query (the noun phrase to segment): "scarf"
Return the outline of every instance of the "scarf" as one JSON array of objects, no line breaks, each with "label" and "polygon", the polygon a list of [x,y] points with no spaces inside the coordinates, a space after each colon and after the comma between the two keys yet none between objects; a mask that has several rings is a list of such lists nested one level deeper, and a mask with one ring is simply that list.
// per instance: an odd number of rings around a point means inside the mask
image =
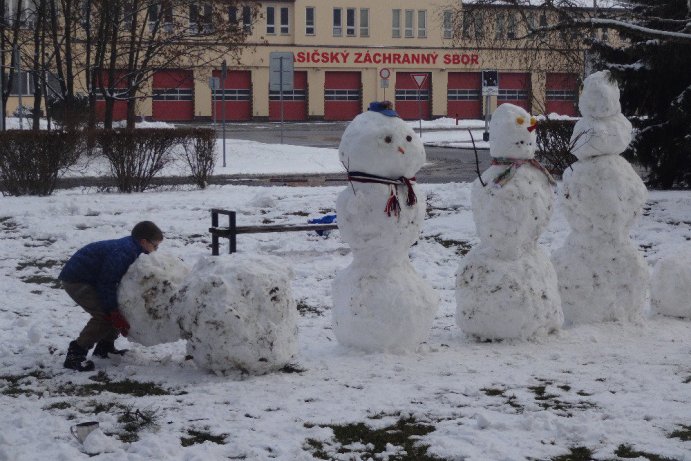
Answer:
[{"label": "scarf", "polygon": [[390,218],[392,214],[398,218],[401,208],[397,195],[398,191],[398,186],[407,186],[407,194],[406,205],[411,206],[417,203],[417,198],[413,188],[413,184],[416,180],[415,176],[411,178],[406,178],[402,176],[394,179],[361,172],[348,172],[348,180],[363,183],[376,183],[389,185],[390,193],[386,204],[385,211]]},{"label": "scarf", "polygon": [[532,166],[542,172],[546,177],[550,185],[554,186],[557,183],[549,172],[540,162],[533,158],[529,159],[501,158],[492,158],[491,165],[509,166],[508,168],[496,177],[493,182],[496,187],[501,187],[510,181],[510,180],[515,174],[519,167],[527,164]]}]

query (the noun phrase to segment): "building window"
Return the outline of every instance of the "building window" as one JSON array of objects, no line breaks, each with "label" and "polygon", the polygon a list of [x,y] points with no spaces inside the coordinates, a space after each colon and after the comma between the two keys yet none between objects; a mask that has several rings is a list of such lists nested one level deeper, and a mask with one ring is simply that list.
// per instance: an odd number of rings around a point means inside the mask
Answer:
[{"label": "building window", "polygon": [[29,96],[33,95],[34,87],[33,78],[33,74],[26,71],[22,71],[19,75],[15,74],[12,82],[11,95],[14,96],[22,95],[25,96]]},{"label": "building window", "polygon": [[269,34],[275,34],[275,8],[273,7],[267,7],[266,12],[266,22],[267,24],[266,29],[266,33]]},{"label": "building window", "polygon": [[204,3],[202,6],[202,15],[200,19],[202,25],[202,29],[204,33],[213,33],[213,9],[211,3]]},{"label": "building window", "polygon": [[541,13],[539,21],[539,26],[542,27],[547,27],[548,25],[548,23],[546,13],[542,12],[544,13]]},{"label": "building window", "polygon": [[515,39],[516,37],[516,18],[515,14],[509,12],[508,16],[507,33],[507,37],[510,39]]},{"label": "building window", "polygon": [[401,14],[401,10],[399,9],[393,9],[392,12],[392,37],[395,38],[400,38],[401,36],[400,24]]},{"label": "building window", "polygon": [[[443,39],[453,39],[453,12],[449,10],[445,10],[443,13]],[[466,16],[464,13],[464,18]]]},{"label": "building window", "polygon": [[162,4],[162,12],[163,28],[166,33],[173,33],[173,4],[169,1],[163,1]]},{"label": "building window", "polygon": [[285,35],[290,33],[289,20],[289,9],[286,7],[282,7],[280,10],[280,18],[281,24],[280,33]]},{"label": "building window", "polygon": [[482,13],[478,11],[473,13],[474,19],[475,38],[479,41],[484,39],[484,19]]},{"label": "building window", "polygon": [[496,15],[495,34],[495,38],[498,39],[503,39],[505,36],[505,18],[503,13],[499,13]]},{"label": "building window", "polygon": [[243,28],[244,32],[248,34],[252,32],[252,10],[250,6],[243,6],[242,12],[243,18]]},{"label": "building window", "polygon": [[333,8],[333,36],[338,37],[342,36],[342,9],[338,8]]},{"label": "building window", "polygon": [[197,4],[193,3],[189,5],[189,28],[191,33],[198,33],[199,8]]},{"label": "building window", "polygon": [[425,10],[418,10],[418,19],[417,23],[418,35],[417,33],[418,38],[425,38],[427,37],[426,28],[426,23],[427,11]]},{"label": "building window", "polygon": [[369,37],[369,9],[360,9],[360,37]]},{"label": "building window", "polygon": [[462,38],[465,39],[470,39],[471,37],[471,32],[472,18],[468,11],[463,13],[462,24]]},{"label": "building window", "polygon": [[413,32],[413,30],[414,10],[405,10],[405,36],[406,38],[410,38],[414,37]]},{"label": "building window", "polygon": [[315,35],[315,7],[306,7],[305,14],[305,35]]},{"label": "building window", "polygon": [[355,18],[356,14],[356,9],[352,8],[346,8],[346,35],[353,38],[356,34]]}]

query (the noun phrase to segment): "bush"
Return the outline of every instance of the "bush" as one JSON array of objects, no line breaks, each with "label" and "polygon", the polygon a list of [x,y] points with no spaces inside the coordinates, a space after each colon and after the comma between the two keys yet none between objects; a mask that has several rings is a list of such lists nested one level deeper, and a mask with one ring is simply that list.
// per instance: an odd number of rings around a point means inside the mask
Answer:
[{"label": "bush", "polygon": [[0,190],[3,195],[37,195],[44,196],[49,195],[53,192],[59,174],[69,167],[75,164],[79,157],[79,152],[78,148],[81,144],[81,137],[78,133],[54,131],[30,131],[13,130],[0,133]]},{"label": "bush", "polygon": [[174,146],[180,142],[179,130],[151,128],[153,129],[137,129],[103,130],[95,133],[96,142],[102,153],[108,160],[119,191],[128,193],[135,192],[142,192],[151,186],[152,180],[171,160],[171,152]]},{"label": "bush", "polygon": [[553,120],[547,119],[539,122],[537,129],[537,147],[535,157],[541,163],[554,175],[559,177],[563,174],[564,170],[578,159],[572,153],[572,145],[570,140],[572,135],[575,122],[574,120]]},{"label": "bush", "polygon": [[63,99],[53,98],[48,100],[47,107],[48,115],[59,125],[64,129],[71,130],[81,129],[87,124],[89,116],[89,101],[87,95],[76,95],[72,97]]},{"label": "bush", "polygon": [[196,185],[203,189],[208,185],[208,178],[213,172],[216,161],[216,132],[212,129],[207,129],[199,128],[197,129],[184,129],[176,130],[180,135],[183,154],[185,160],[190,169],[190,176]]}]

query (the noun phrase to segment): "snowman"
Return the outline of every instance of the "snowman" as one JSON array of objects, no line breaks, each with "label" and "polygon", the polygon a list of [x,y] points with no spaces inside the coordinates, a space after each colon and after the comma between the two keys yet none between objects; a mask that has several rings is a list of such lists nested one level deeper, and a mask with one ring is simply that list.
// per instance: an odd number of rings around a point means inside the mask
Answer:
[{"label": "snowman", "polygon": [[571,230],[562,247],[553,253],[553,262],[557,271],[566,324],[596,323],[605,321],[636,320],[640,315],[646,301],[649,273],[645,261],[629,238],[629,230],[641,213],[647,194],[646,186],[628,162],[620,156],[631,140],[633,126],[621,113],[618,88],[608,71],[600,71],[586,78],[579,102],[582,118],[576,123],[571,140],[574,155],[579,159],[564,174],[560,201]]},{"label": "snowman", "polygon": [[559,329],[563,322],[556,272],[549,258],[536,242],[548,224],[553,209],[554,193],[554,181],[548,171],[534,158],[536,135],[534,131],[537,125],[535,119],[520,107],[510,104],[503,104],[494,111],[490,125],[492,140],[490,146],[491,166],[472,184],[471,197],[474,220],[481,242],[466,255],[459,268],[456,281],[457,323],[466,334],[481,339],[527,339],[545,335]]},{"label": "snowman", "polygon": [[340,343],[370,352],[389,352],[400,353],[415,350],[428,335],[439,303],[438,295],[414,270],[408,256],[409,247],[417,240],[425,213],[425,198],[415,185],[415,175],[425,162],[426,155],[422,142],[412,129],[392,110],[390,101],[371,103],[368,111],[357,116],[346,128],[339,147],[339,156],[347,171],[350,184],[337,198],[336,207],[340,234],[352,249],[353,262],[337,274],[333,284],[333,315],[335,335]]}]

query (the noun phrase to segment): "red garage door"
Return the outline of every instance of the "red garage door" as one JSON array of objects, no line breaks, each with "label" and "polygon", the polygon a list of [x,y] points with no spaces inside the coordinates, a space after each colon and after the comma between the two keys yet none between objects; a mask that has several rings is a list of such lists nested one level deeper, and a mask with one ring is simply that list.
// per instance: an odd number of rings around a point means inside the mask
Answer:
[{"label": "red garage door", "polygon": [[401,118],[410,120],[419,118],[426,119],[430,119],[430,109],[431,77],[428,73],[423,84],[419,90],[413,75],[420,75],[423,73],[396,72],[395,95],[395,109]]},{"label": "red garage door", "polygon": [[505,73],[499,72],[499,93],[497,99],[497,105],[505,103],[510,103],[521,107],[530,112],[530,73]]},{"label": "red garage door", "polygon": [[325,112],[324,116],[325,120],[340,121],[351,120],[357,115],[362,112],[361,91],[361,76],[360,72],[325,72]]},{"label": "red garage door", "polygon": [[[236,121],[247,121],[252,119],[252,112],[251,97],[252,93],[251,82],[251,71],[228,71],[225,82],[221,82],[221,87],[212,92],[213,110],[217,121],[223,118],[223,100],[225,100],[225,120]],[[213,70],[212,76],[221,79],[221,70]]]},{"label": "red garage door", "polygon": [[[293,91],[284,91],[282,96],[283,102],[283,120],[294,121],[302,121],[307,119],[307,71],[295,71],[293,77]],[[281,95],[279,91],[269,91],[269,120],[274,121],[281,120]]]},{"label": "red garage door", "polygon": [[[113,121],[127,120],[127,83],[125,71],[116,71],[113,84],[115,90],[116,97],[120,97],[123,99],[114,101],[113,114]],[[107,72],[103,72],[101,76],[101,81],[97,82],[96,97],[96,116],[99,121],[103,121],[105,117],[105,100],[100,88],[102,87],[109,92],[109,80]]]},{"label": "red garage door", "polygon": [[194,114],[194,84],[192,71],[186,70],[174,70],[164,70],[155,72],[153,76],[153,91],[152,116],[154,120],[163,121],[189,121],[193,120]]},{"label": "red garage door", "polygon": [[559,73],[548,73],[546,80],[546,114],[555,113],[562,115],[577,116],[577,109],[578,79],[577,74]]},{"label": "red garage door", "polygon": [[447,99],[447,113],[449,117],[465,119],[482,119],[481,80],[481,72],[448,72]]}]

